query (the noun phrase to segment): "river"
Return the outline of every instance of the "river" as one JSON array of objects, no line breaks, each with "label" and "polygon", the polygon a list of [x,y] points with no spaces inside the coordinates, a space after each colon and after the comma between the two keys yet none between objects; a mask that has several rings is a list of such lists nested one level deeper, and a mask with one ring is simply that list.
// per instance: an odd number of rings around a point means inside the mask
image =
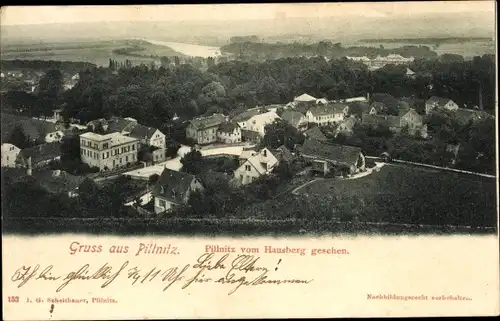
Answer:
[{"label": "river", "polygon": [[220,47],[215,47],[200,45],[191,44],[176,42],[172,42],[155,40],[143,39],[146,41],[155,45],[167,46],[176,51],[188,56],[199,57],[203,57],[205,58],[210,57],[214,57],[220,55]]}]

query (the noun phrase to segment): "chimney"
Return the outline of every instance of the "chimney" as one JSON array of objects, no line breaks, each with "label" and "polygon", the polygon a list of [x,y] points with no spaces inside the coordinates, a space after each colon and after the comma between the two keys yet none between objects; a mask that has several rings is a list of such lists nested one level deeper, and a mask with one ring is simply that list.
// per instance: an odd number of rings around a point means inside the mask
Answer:
[{"label": "chimney", "polygon": [[369,103],[370,99],[370,93],[367,93],[366,98],[367,96],[367,100]]},{"label": "chimney", "polygon": [[33,175],[32,174],[32,159],[30,155],[27,160],[28,165],[27,174],[29,176]]}]

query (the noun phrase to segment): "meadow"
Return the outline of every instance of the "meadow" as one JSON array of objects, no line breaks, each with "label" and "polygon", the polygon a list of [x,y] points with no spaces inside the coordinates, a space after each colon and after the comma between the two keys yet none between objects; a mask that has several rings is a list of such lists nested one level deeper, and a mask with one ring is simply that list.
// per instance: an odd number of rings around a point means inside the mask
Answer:
[{"label": "meadow", "polygon": [[[110,59],[121,62],[129,59],[134,65],[143,63],[147,65],[163,56],[171,57],[183,55],[165,46],[155,45],[147,42],[134,40],[118,40],[116,41],[99,41],[56,43],[22,44],[9,44],[2,47],[1,54],[3,60],[19,59],[30,60],[80,61],[93,63],[99,66],[108,66]],[[127,51],[131,54],[120,54]],[[132,48],[136,50],[129,50]]]}]

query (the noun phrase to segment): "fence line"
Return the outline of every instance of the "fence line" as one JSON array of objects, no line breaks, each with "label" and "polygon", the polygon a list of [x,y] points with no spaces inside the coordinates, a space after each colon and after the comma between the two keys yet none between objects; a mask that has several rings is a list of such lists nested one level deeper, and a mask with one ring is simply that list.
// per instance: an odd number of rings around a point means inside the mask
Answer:
[{"label": "fence line", "polygon": [[[462,170],[448,167],[444,167],[433,165],[421,163],[412,162],[403,160],[396,159],[392,159],[391,162],[399,163],[404,164],[408,164],[416,166],[431,168],[460,173],[479,176],[490,178],[494,178],[497,176],[488,174],[474,172],[470,171]],[[380,157],[370,156],[365,156],[366,158],[373,159],[380,159]]]}]

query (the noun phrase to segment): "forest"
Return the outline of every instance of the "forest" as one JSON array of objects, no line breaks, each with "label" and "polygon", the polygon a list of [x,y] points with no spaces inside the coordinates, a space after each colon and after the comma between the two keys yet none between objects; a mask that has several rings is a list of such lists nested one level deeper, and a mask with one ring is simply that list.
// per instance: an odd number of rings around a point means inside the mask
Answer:
[{"label": "forest", "polygon": [[437,57],[437,53],[433,51],[427,46],[420,46],[408,45],[397,48],[386,49],[382,46],[376,47],[357,46],[349,47],[343,47],[341,43],[333,43],[329,41],[321,41],[317,43],[308,44],[293,42],[295,43],[272,43],[252,42],[248,41],[246,42],[234,42],[221,47],[222,52],[230,53],[242,59],[262,60],[282,58],[286,57],[317,56],[322,56],[331,59],[337,59],[348,56],[366,56],[370,58],[374,58],[378,56],[386,56],[390,54],[399,54],[404,57],[414,57],[418,59],[424,58],[428,59]]}]

